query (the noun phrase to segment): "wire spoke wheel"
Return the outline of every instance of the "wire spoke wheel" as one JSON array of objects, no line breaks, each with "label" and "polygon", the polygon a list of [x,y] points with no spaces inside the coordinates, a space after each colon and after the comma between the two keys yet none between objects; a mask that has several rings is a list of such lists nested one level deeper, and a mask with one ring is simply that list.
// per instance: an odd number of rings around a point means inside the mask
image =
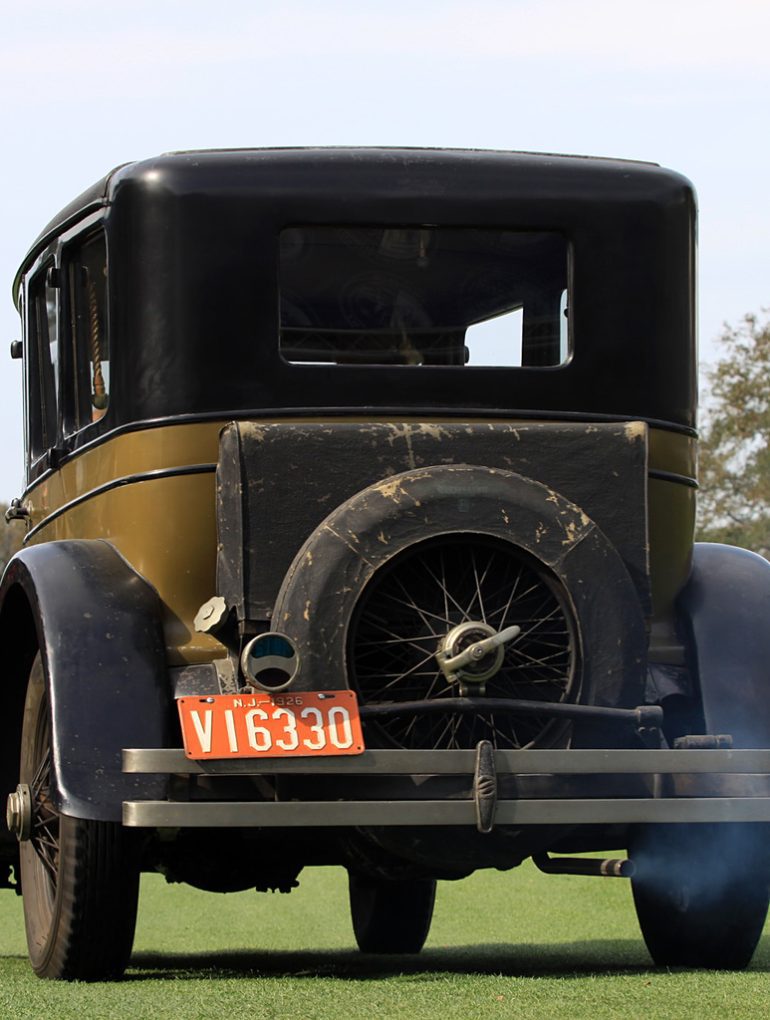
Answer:
[{"label": "wire spoke wheel", "polygon": [[33,849],[47,873],[52,886],[56,885],[58,878],[59,850],[59,816],[52,806],[50,798],[51,772],[50,729],[49,717],[47,712],[41,715],[35,750],[35,755],[41,759],[30,786],[33,820],[30,841]]},{"label": "wire spoke wheel", "polygon": [[32,966],[39,977],[96,980],[120,976],[127,963],[132,947],[138,895],[139,864],[133,837],[116,823],[79,819],[59,814],[52,801],[52,736],[50,707],[42,661],[38,654],[31,670],[25,704],[19,781],[29,787],[32,814],[29,838],[20,843],[20,871],[28,949]]},{"label": "wire spoke wheel", "polygon": [[[449,633],[466,624],[468,646],[487,633],[499,633],[512,626],[521,628],[517,637],[506,644],[499,668],[480,685],[473,687],[473,668],[469,668],[468,695],[558,703],[570,699],[575,671],[576,640],[567,598],[541,564],[508,542],[473,534],[444,535],[409,547],[374,575],[363,593],[349,631],[348,662],[362,705],[396,701],[445,700],[447,712],[427,715],[405,714],[377,720],[376,731],[382,743],[410,749],[468,748],[485,738],[501,749],[527,747],[555,729],[548,715],[483,712],[467,716],[452,710],[452,701],[465,692],[462,684],[449,679],[440,666],[436,654]],[[490,670],[489,657],[479,663],[479,674],[486,677]]]}]

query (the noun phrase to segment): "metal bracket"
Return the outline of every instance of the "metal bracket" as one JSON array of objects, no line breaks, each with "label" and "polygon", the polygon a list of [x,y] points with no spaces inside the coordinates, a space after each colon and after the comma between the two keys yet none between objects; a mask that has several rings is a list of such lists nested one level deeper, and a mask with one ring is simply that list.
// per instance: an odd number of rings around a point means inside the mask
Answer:
[{"label": "metal bracket", "polygon": [[490,741],[482,740],[477,744],[473,788],[473,793],[476,811],[476,825],[479,832],[486,834],[490,833],[494,826],[494,820],[497,801],[497,778],[495,762],[495,750]]},{"label": "metal bracket", "polygon": [[703,750],[713,749],[728,750],[733,748],[733,740],[732,735],[724,734],[710,735],[706,735],[689,735],[676,738],[673,745],[675,749],[682,750],[692,750],[696,749]]},{"label": "metal bracket", "polygon": [[30,511],[28,507],[24,505],[20,498],[13,498],[8,508],[5,513],[5,519],[8,524],[14,520],[28,520],[30,516]]},{"label": "metal bracket", "polygon": [[225,694],[237,694],[239,689],[238,686],[238,677],[236,665],[231,658],[221,658],[213,660],[212,664],[215,669],[219,686],[220,693]]}]

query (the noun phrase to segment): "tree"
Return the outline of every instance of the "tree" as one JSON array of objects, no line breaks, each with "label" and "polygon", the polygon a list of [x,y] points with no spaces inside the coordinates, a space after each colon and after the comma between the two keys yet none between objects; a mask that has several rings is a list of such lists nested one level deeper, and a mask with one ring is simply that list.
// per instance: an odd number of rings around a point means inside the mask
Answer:
[{"label": "tree", "polygon": [[13,521],[6,524],[4,516],[9,504],[0,502],[0,575],[13,554],[21,548],[25,530],[23,522]]},{"label": "tree", "polygon": [[709,385],[700,450],[699,539],[723,542],[749,548],[770,559],[770,321],[767,310],[763,310],[764,318],[747,314],[737,328],[727,327],[719,341],[725,354],[707,374]]}]

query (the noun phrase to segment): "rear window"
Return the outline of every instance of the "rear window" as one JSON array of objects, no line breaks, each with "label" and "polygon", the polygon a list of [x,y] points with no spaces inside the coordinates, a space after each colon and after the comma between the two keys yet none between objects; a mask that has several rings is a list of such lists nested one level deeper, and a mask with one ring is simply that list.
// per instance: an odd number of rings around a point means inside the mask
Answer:
[{"label": "rear window", "polygon": [[280,351],[285,360],[294,364],[378,365],[478,367],[557,366],[569,357],[568,304],[568,243],[557,233],[434,227],[363,227],[299,226],[284,230],[280,237]]}]

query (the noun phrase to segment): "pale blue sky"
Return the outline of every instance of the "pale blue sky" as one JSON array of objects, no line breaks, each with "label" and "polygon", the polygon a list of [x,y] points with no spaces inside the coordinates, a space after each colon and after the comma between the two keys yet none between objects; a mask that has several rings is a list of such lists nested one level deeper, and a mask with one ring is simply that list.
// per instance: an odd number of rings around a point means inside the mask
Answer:
[{"label": "pale blue sky", "polygon": [[713,339],[723,323],[770,304],[770,235],[768,107],[770,96],[770,3],[747,0],[715,3],[708,0],[636,0],[476,0],[475,4],[433,0],[323,0],[251,0],[134,0],[128,5],[92,0],[36,0],[4,14],[0,36],[0,125],[6,141],[0,206],[0,354],[0,500],[19,494],[22,482],[20,368],[4,354],[20,329],[8,294],[18,262],[40,229],[61,206],[116,164],[179,148],[315,144],[452,146],[581,153],[652,160],[685,173],[696,184],[700,201],[700,315],[702,359],[714,360]]}]

